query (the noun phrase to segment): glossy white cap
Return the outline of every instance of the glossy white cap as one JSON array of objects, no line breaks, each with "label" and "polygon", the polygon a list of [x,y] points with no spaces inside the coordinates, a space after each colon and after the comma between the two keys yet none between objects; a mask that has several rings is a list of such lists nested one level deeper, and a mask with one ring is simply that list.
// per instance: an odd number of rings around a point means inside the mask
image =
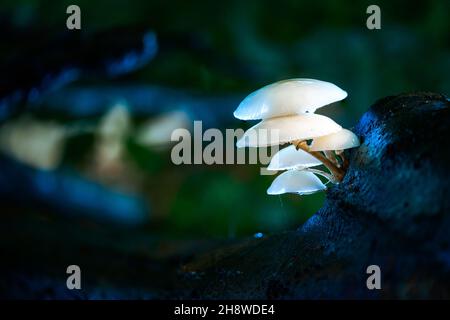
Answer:
[{"label": "glossy white cap", "polygon": [[338,150],[342,150],[357,147],[361,144],[357,136],[351,131],[346,129],[343,129],[335,133],[313,139],[313,141],[310,147],[310,151],[319,151]]},{"label": "glossy white cap", "polygon": [[295,193],[301,195],[310,194],[321,191],[326,189],[326,187],[316,175],[310,172],[306,171],[293,170],[289,170],[279,175],[273,182],[267,191],[267,194],[271,195],[275,195],[287,193]]},{"label": "glossy white cap", "polygon": [[296,114],[309,113],[313,113],[319,108],[337,101],[344,100],[348,93],[331,83],[313,79],[298,79],[293,79],[280,81],[266,86],[248,95],[240,104],[234,113],[235,117],[242,120],[257,120]]},{"label": "glossy white cap", "polygon": [[267,119],[257,124],[246,131],[242,137],[238,140],[236,145],[238,148],[245,147],[263,147],[281,144],[298,140],[303,140],[310,139],[326,135],[340,131],[342,127],[329,118],[321,115],[313,114],[305,114],[303,115],[296,115]]},{"label": "glossy white cap", "polygon": [[304,168],[318,166],[323,163],[307,152],[301,149],[297,150],[294,145],[291,145],[285,148],[284,148],[279,151],[273,156],[269,165],[267,169],[275,171],[292,169],[299,168]]}]

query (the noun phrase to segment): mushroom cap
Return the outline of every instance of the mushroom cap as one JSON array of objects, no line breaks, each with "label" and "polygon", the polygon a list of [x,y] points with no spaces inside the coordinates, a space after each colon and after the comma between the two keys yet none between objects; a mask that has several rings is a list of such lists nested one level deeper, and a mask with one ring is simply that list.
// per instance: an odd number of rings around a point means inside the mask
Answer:
[{"label": "mushroom cap", "polygon": [[319,151],[338,150],[342,150],[356,147],[360,145],[360,142],[357,136],[351,131],[346,129],[343,129],[339,131],[325,136],[314,138],[312,143],[310,147],[310,151]]},{"label": "mushroom cap", "polygon": [[285,148],[284,148],[279,151],[273,156],[267,169],[275,171],[282,170],[287,170],[297,168],[303,168],[317,166],[323,163],[310,154],[300,148],[298,151],[294,145],[291,145]]},{"label": "mushroom cap", "polygon": [[340,131],[342,127],[326,116],[314,114],[305,114],[301,115],[295,115],[273,118],[264,120],[247,130],[242,137],[238,140],[236,145],[238,148],[245,147],[263,147],[281,144],[298,140],[303,140],[310,139],[326,135]]},{"label": "mushroom cap", "polygon": [[316,109],[334,102],[342,100],[347,97],[348,93],[331,83],[313,79],[301,79],[299,78],[280,81],[266,86],[248,95],[240,104],[234,113],[235,117],[242,120],[256,120],[295,114],[310,113],[314,113]]},{"label": "mushroom cap", "polygon": [[271,195],[275,195],[287,193],[295,193],[300,195],[309,194],[324,190],[327,188],[318,177],[312,173],[307,171],[291,170],[284,172],[276,177],[276,178],[268,189],[267,194]]}]

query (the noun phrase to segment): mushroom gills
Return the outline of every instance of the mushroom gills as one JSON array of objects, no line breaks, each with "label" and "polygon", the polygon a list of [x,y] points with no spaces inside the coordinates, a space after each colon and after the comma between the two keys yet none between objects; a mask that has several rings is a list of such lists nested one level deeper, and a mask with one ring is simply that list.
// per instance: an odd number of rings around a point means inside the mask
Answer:
[{"label": "mushroom gills", "polygon": [[279,151],[273,156],[267,169],[274,171],[294,169],[297,168],[297,169],[311,167],[322,165],[322,162],[310,154],[305,151],[301,149],[297,150],[297,148],[293,145],[291,145],[285,148],[284,148]]},{"label": "mushroom gills", "polygon": [[304,114],[302,115],[296,115],[273,118],[264,120],[247,130],[242,137],[238,140],[236,145],[238,148],[245,147],[264,147],[286,143],[298,140],[305,140],[327,135],[340,131],[342,127],[326,116],[314,114]]},{"label": "mushroom gills", "polygon": [[310,147],[310,151],[321,151],[338,150],[342,150],[356,147],[360,145],[360,142],[357,136],[351,131],[346,129],[339,130],[340,131],[327,135],[314,138]]}]

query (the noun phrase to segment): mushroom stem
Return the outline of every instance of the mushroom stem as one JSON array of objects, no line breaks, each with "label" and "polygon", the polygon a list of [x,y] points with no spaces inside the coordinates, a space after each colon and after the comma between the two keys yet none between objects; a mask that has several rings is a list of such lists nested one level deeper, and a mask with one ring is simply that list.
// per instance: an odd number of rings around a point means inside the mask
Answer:
[{"label": "mushroom stem", "polygon": [[312,168],[305,168],[301,170],[308,171],[314,173],[315,173],[324,177],[328,180],[333,183],[337,183],[337,182],[334,176],[321,170],[316,169]]},{"label": "mushroom stem", "polygon": [[339,155],[342,161],[342,168],[346,171],[349,165],[349,161],[348,160],[344,155],[344,153],[342,153]]},{"label": "mushroom stem", "polygon": [[310,151],[308,146],[305,140],[297,140],[292,142],[296,147],[297,149],[301,149],[309,153],[316,158],[322,162],[328,169],[334,177],[335,182],[338,183],[342,180],[345,174],[345,172],[343,169],[339,168],[330,160],[320,152],[314,151]]}]

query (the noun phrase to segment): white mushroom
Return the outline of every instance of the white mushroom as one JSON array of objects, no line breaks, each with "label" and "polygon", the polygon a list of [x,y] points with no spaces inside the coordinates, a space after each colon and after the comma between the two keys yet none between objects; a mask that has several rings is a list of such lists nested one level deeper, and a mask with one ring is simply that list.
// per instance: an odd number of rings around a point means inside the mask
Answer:
[{"label": "white mushroom", "polygon": [[269,165],[267,169],[275,171],[282,170],[287,170],[297,168],[305,168],[309,167],[318,166],[323,163],[305,151],[300,149],[298,151],[294,145],[291,145],[285,148],[284,148],[279,151],[273,156]]},{"label": "white mushroom", "polygon": [[336,123],[331,119],[322,115],[312,114],[304,114],[302,115],[297,115],[273,118],[262,121],[245,132],[241,139],[238,140],[236,145],[238,148],[245,147],[264,147],[274,145],[281,144],[298,140],[303,140],[315,138],[337,132],[341,130],[341,126]]},{"label": "white mushroom", "polygon": [[325,190],[326,186],[322,183],[320,179],[311,172],[294,170],[291,170],[284,172],[276,178],[268,189],[266,194],[272,195],[276,195],[286,193],[295,193],[300,195],[311,194],[320,191]]},{"label": "white mushroom", "polygon": [[317,151],[338,150],[342,150],[356,147],[360,145],[358,137],[351,131],[346,129],[339,130],[341,131],[324,136],[314,138],[312,143],[310,147],[310,151]]},{"label": "white mushroom", "polygon": [[239,119],[244,120],[255,120],[304,113],[313,113],[319,108],[337,101],[343,100],[347,97],[347,93],[332,83],[313,79],[291,79],[277,82],[266,86],[252,93],[243,100],[235,111],[234,116]]}]

